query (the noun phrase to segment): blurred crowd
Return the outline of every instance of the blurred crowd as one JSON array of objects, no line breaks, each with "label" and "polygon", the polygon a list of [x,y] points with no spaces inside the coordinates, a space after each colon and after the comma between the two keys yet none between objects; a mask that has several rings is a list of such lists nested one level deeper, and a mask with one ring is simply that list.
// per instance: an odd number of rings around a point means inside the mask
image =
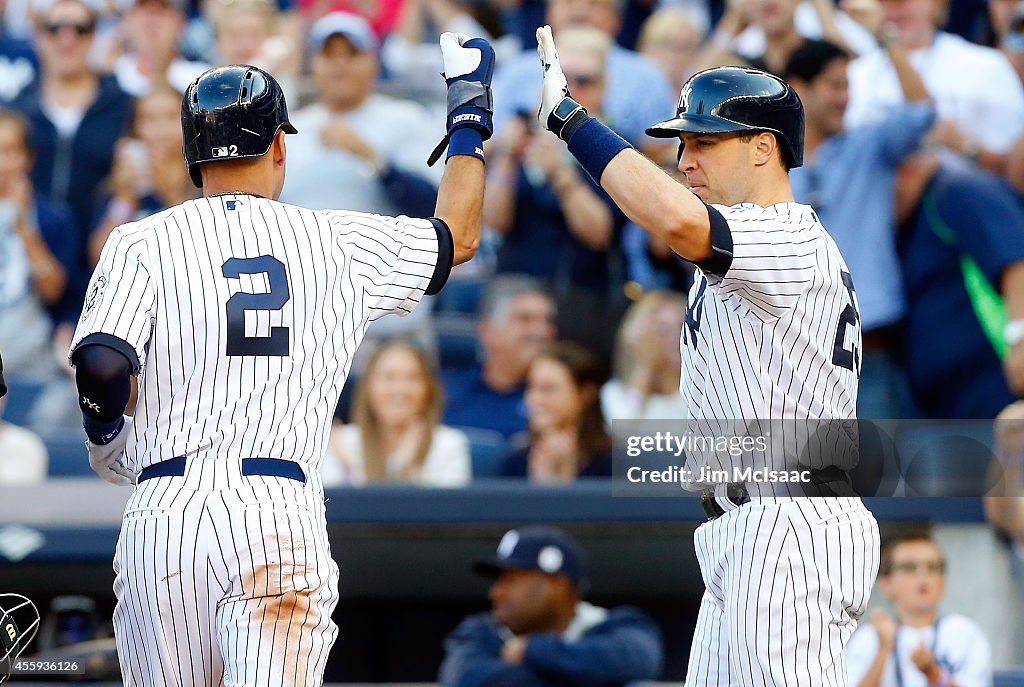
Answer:
[{"label": "blurred crowd", "polygon": [[[181,159],[180,92],[209,65],[251,63],[271,71],[285,87],[298,136],[291,138],[284,201],[308,207],[430,217],[442,168],[424,164],[443,132],[445,91],[436,36],[444,30],[487,36],[496,44],[495,135],[489,143],[484,241],[475,261],[456,270],[444,291],[405,318],[386,318],[372,326],[338,409],[324,474],[327,485],[393,481],[457,487],[481,476],[556,482],[610,475],[610,422],[616,418],[678,418],[679,338],[693,269],[628,220],[535,118],[541,80],[532,33],[539,24],[551,24],[573,96],[681,182],[676,146],[645,136],[645,127],[672,115],[681,85],[696,71],[721,64],[747,64],[774,72],[792,82],[806,106],[806,164],[791,173],[796,199],[813,207],[842,250],[850,268],[864,332],[859,415],[868,418],[993,418],[1024,389],[1024,0],[724,0],[335,0],[0,0],[0,345],[12,391],[0,431],[0,477],[23,482],[46,478],[48,448],[81,431],[66,353],[93,266],[111,228],[198,196]],[[11,467],[2,458],[24,456]]]}]

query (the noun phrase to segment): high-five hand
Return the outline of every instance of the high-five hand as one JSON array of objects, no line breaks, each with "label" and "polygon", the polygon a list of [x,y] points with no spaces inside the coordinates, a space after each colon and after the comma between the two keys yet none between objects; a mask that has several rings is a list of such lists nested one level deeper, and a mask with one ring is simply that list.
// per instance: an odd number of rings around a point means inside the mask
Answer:
[{"label": "high-five hand", "polygon": [[554,43],[550,27],[546,25],[537,29],[536,34],[538,45],[538,52],[543,70],[543,78],[542,97],[538,115],[541,126],[557,135],[567,142],[572,134],[585,122],[589,115],[584,107],[572,99],[565,76],[560,65],[557,50]]},{"label": "high-five hand", "polygon": [[[483,140],[487,140],[493,133],[492,115],[493,111],[493,101],[490,88],[495,64],[495,54],[490,44],[484,38],[472,38],[462,33],[444,32],[439,39],[444,66],[444,77],[448,86],[447,103],[447,134],[428,159],[428,165],[433,165],[448,146],[454,132],[461,128],[472,128],[479,132]],[[448,155],[463,154],[474,155],[483,159],[483,149],[464,149],[460,146],[453,146]]]}]

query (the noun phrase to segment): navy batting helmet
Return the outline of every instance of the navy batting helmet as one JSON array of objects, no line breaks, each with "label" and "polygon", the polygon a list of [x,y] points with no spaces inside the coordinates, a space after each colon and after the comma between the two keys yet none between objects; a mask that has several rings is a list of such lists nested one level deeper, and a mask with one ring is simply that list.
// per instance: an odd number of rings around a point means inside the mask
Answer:
[{"label": "navy batting helmet", "polygon": [[790,169],[803,164],[804,116],[802,104],[796,93],[787,82],[771,74],[751,68],[721,67],[697,73],[682,87],[676,117],[647,128],[646,133],[650,136],[660,138],[674,138],[681,132],[700,133],[715,133],[749,131],[766,131],[775,134],[779,140],[785,162]]},{"label": "navy batting helmet", "polygon": [[256,67],[247,65],[231,65],[209,69],[190,84],[183,95],[181,117],[183,136],[183,154],[194,184],[201,188],[200,163],[261,156],[269,150],[278,131],[282,129],[290,135],[298,132],[289,122],[284,93],[275,79],[268,73]]}]

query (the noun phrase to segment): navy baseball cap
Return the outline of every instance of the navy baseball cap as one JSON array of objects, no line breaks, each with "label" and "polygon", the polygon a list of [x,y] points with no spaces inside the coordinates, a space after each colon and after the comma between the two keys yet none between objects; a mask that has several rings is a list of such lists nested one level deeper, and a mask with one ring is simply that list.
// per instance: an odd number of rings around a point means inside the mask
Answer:
[{"label": "navy baseball cap", "polygon": [[498,546],[495,558],[477,561],[473,565],[474,572],[487,577],[497,577],[505,570],[536,570],[552,575],[564,575],[582,592],[588,585],[588,567],[585,553],[580,545],[561,529],[540,526],[509,530],[502,538]]}]

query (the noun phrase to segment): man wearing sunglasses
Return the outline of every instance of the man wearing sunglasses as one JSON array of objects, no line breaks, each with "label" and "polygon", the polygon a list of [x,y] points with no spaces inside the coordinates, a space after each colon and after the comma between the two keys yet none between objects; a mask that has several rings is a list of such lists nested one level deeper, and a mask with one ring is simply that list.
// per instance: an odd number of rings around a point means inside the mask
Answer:
[{"label": "man wearing sunglasses", "polygon": [[954,613],[940,614],[939,610],[946,584],[944,553],[929,533],[917,531],[901,535],[887,542],[881,549],[878,585],[880,592],[893,606],[895,618],[881,608],[872,615],[870,624],[864,624],[850,640],[847,654],[850,685],[858,687],[923,687],[928,684],[949,687],[983,687],[992,685],[991,651],[988,641],[978,625],[967,617]]},{"label": "man wearing sunglasses", "polygon": [[[41,65],[39,76],[12,105],[30,121],[32,147],[35,155],[32,177],[33,186],[40,193],[69,205],[83,247],[93,222],[97,187],[110,173],[116,141],[121,135],[129,116],[132,99],[117,86],[113,77],[97,74],[88,64],[96,17],[92,10],[80,0],[57,0],[37,17],[35,42]],[[77,257],[79,269],[69,270],[69,275],[76,275],[69,282],[58,319],[71,323],[76,320],[85,294],[85,276],[88,272],[84,251]],[[70,343],[70,329],[66,327],[65,337]]]}]

